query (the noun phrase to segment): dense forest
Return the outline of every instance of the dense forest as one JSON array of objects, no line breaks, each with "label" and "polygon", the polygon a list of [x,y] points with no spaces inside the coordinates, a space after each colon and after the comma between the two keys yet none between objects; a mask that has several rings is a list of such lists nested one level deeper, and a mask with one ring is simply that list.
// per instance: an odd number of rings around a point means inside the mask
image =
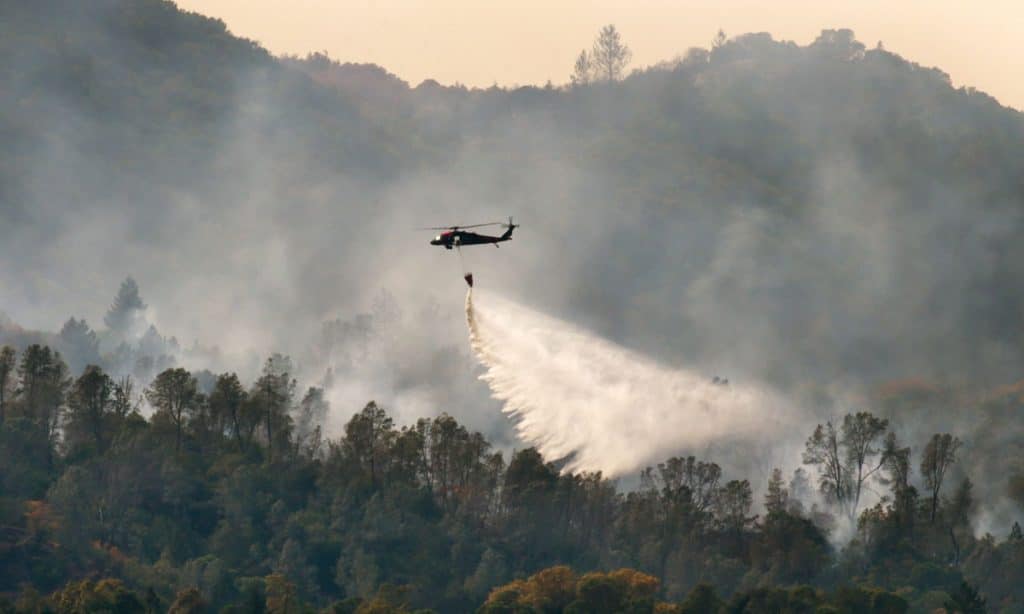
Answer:
[{"label": "dense forest", "polygon": [[[43,0],[0,4],[0,373],[0,612],[403,612],[935,612],[1024,612],[1024,430],[1024,338],[1019,320],[1024,301],[1024,116],[981,92],[952,86],[949,76],[832,29],[804,47],[760,33],[716,37],[659,65],[629,70],[598,45],[566,61],[566,84],[478,89],[427,81],[413,87],[380,67],[339,62],[322,53],[278,58],[215,21],[161,0]],[[511,248],[464,256],[483,284],[662,362],[772,385],[804,412],[782,437],[684,449],[619,476],[575,472],[520,440],[483,383],[465,342],[460,270],[407,228],[503,219],[511,213],[525,226]]]},{"label": "dense forest", "polygon": [[[141,390],[130,376],[116,380],[95,365],[72,377],[59,352],[33,344],[18,355],[9,346],[0,351],[0,454],[4,461],[0,507],[0,590],[15,599],[14,611],[206,611],[300,612],[325,608],[332,612],[471,611],[619,612],[796,611],[920,611],[984,611],[984,600],[999,610],[1019,611],[1023,602],[1024,538],[1016,522],[1008,535],[975,537],[971,522],[978,505],[970,478],[951,484],[961,442],[954,434],[934,434],[916,457],[887,420],[863,411],[818,425],[807,436],[802,466],[788,476],[773,470],[757,514],[750,480],[726,474],[713,459],[674,457],[642,471],[640,488],[625,493],[599,474],[564,472],[528,447],[506,457],[446,413],[400,427],[373,401],[351,417],[339,438],[324,438],[319,423],[330,409],[320,388],[298,389],[289,358],[269,357],[258,380],[244,385],[234,373],[223,373],[204,385],[183,367],[167,368]],[[837,524],[856,518],[855,534],[842,545],[829,538]],[[882,497],[872,506],[864,505],[868,492],[880,488]],[[148,420],[138,411],[145,402],[154,410]]]}]

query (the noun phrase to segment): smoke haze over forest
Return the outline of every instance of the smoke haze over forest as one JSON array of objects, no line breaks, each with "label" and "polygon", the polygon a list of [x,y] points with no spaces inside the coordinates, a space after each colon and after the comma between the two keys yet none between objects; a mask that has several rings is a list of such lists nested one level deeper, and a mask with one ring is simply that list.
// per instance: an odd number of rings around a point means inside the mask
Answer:
[{"label": "smoke haze over forest", "polygon": [[[952,89],[944,75],[880,50],[867,50],[847,32],[829,31],[805,49],[761,34],[739,36],[711,50],[692,50],[684,60],[636,73],[619,85],[568,89],[468,90],[423,84],[414,90],[377,67],[336,64],[322,56],[281,62],[196,15],[172,16],[176,23],[214,29],[212,38],[193,42],[157,34],[145,9],[108,1],[100,10],[68,10],[52,21],[38,22],[14,9],[6,42],[5,126],[15,147],[4,156],[2,310],[24,327],[55,331],[71,314],[98,325],[121,278],[135,276],[149,305],[147,317],[163,335],[221,350],[219,364],[193,366],[253,370],[272,350],[292,355],[313,379],[325,366],[310,355],[325,344],[323,323],[338,319],[379,338],[364,351],[386,376],[361,366],[358,390],[343,413],[374,394],[389,402],[395,386],[420,399],[410,418],[432,403],[491,430],[481,396],[466,380],[472,369],[461,328],[458,265],[452,254],[429,249],[420,226],[500,220],[512,213],[526,226],[509,250],[465,250],[466,263],[485,287],[575,322],[657,359],[706,373],[768,380],[800,395],[865,394],[881,382],[913,377],[970,387],[1012,383],[1021,370],[1019,258],[1022,117],[980,93]],[[69,33],[57,47],[41,45],[63,30]]]}]

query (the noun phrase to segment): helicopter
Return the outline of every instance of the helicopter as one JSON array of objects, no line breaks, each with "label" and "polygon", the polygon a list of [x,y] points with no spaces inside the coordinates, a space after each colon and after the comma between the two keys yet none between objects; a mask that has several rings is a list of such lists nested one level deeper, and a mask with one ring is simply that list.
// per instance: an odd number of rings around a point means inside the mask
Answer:
[{"label": "helicopter", "polygon": [[[510,216],[507,223],[498,222],[460,226],[434,227],[426,228],[432,230],[445,230],[430,241],[430,245],[442,245],[449,250],[469,245],[493,244],[497,249],[498,243],[511,240],[513,231],[517,227]],[[482,227],[486,226],[503,226],[507,229],[501,236],[492,236],[466,231],[465,229]]]}]

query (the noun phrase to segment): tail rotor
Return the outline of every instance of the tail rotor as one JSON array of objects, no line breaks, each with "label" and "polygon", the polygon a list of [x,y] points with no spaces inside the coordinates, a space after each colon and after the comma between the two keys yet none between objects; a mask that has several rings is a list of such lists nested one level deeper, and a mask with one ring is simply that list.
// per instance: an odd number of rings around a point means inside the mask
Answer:
[{"label": "tail rotor", "polygon": [[514,224],[512,216],[509,216],[507,224],[502,224],[506,229],[505,233],[501,237],[502,240],[507,240],[511,239],[513,231],[519,225]]}]

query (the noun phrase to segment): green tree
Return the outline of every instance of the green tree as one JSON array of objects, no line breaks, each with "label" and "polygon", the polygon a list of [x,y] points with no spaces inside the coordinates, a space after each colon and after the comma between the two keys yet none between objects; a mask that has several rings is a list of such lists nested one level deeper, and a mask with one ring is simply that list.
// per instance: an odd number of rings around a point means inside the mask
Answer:
[{"label": "green tree", "polygon": [[280,354],[273,354],[265,363],[260,378],[255,382],[249,395],[250,403],[259,414],[263,429],[264,440],[267,446],[267,459],[273,461],[275,450],[288,450],[292,428],[292,420],[289,414],[291,410],[297,383],[292,377],[294,369],[290,359]]},{"label": "green tree", "polygon": [[345,427],[344,450],[345,456],[352,461],[366,474],[375,485],[385,472],[391,446],[397,435],[393,425],[393,420],[387,415],[386,411],[371,400],[360,413],[355,414]]},{"label": "green tree", "polygon": [[201,396],[198,391],[197,381],[189,372],[182,368],[171,368],[160,373],[146,391],[146,397],[157,413],[169,418],[175,428],[176,435],[175,444],[175,450],[180,451],[183,429],[188,419],[200,410]]},{"label": "green tree", "polygon": [[208,403],[211,414],[221,433],[225,433],[234,440],[239,450],[244,449],[246,438],[245,434],[249,429],[244,428],[243,424],[245,419],[243,408],[246,402],[246,393],[237,375],[233,373],[219,375],[210,394]]},{"label": "green tree", "polygon": [[749,516],[753,500],[750,484],[748,480],[731,480],[721,487],[716,495],[714,505],[716,518],[722,529],[729,533],[738,534],[744,531],[757,518]]},{"label": "green tree", "polygon": [[90,364],[72,386],[68,404],[68,422],[65,433],[67,446],[72,449],[91,444],[97,454],[102,454],[109,443],[109,437],[107,433],[110,429],[113,415],[113,400],[114,382],[100,367]]},{"label": "green tree", "polygon": [[47,453],[48,465],[52,465],[52,451],[55,444],[70,381],[67,368],[59,352],[54,352],[47,347],[34,344],[29,346],[23,353],[18,370],[19,382],[18,395],[20,412],[38,428],[49,443],[49,449]]}]

